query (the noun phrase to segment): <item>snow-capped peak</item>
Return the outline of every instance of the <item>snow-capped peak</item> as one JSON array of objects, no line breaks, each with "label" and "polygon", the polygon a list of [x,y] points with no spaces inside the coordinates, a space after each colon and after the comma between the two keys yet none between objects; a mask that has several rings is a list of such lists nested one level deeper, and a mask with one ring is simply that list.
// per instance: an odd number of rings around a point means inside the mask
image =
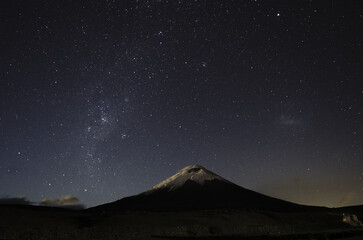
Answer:
[{"label": "snow-capped peak", "polygon": [[165,180],[149,189],[146,193],[154,192],[154,191],[162,189],[166,189],[170,191],[174,190],[184,185],[188,180],[196,183],[203,186],[206,181],[217,180],[225,182],[229,182],[228,181],[219,176],[200,165],[192,165],[184,168],[179,171],[174,175]]}]

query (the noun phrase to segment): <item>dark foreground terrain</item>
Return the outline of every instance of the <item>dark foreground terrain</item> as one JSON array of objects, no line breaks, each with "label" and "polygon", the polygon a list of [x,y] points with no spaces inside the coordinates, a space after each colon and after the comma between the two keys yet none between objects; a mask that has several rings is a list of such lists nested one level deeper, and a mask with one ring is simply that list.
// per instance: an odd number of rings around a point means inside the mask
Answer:
[{"label": "dark foreground terrain", "polygon": [[343,221],[343,214],[354,213],[358,218],[362,218],[362,207],[356,207],[336,209],[330,209],[308,212],[283,212],[228,210],[172,211],[161,212],[157,211],[122,211],[110,213],[95,212],[85,210],[79,211],[45,207],[27,206],[0,206],[0,240],[17,239],[147,239],[278,239],[335,239],[354,240],[363,239],[363,226],[353,226]]},{"label": "dark foreground terrain", "polygon": [[124,198],[114,202],[83,210],[68,210],[59,208],[43,207],[26,205],[22,206],[0,205],[0,240],[17,239],[32,239],[36,240],[51,239],[147,239],[250,239],[256,240],[269,239],[289,239],[293,240],[304,239],[325,239],[363,240],[363,224],[358,220],[363,218],[363,206],[358,206],[335,209],[300,205],[267,196],[241,187],[221,177],[199,165],[194,165],[185,167],[169,178],[146,191],[137,195]]}]

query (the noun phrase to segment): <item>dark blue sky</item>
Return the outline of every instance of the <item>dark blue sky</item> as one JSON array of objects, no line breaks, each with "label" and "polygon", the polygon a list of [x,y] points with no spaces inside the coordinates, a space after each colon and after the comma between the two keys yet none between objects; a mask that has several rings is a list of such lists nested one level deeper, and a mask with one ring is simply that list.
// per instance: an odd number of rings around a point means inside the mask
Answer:
[{"label": "dark blue sky", "polygon": [[187,165],[199,164],[244,187],[287,200],[305,204],[337,206],[363,203],[362,105],[362,36],[361,31],[363,18],[358,1],[205,1],[140,0],[135,1],[17,1],[0,4],[0,97],[0,197],[26,196],[31,201],[38,202],[44,198],[74,195],[90,207],[144,191]]}]

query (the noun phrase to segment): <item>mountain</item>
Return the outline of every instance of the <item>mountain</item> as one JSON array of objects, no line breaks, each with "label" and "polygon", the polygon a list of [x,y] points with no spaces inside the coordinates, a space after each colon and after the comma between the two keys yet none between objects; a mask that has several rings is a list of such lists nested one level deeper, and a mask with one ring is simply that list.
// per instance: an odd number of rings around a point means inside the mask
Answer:
[{"label": "mountain", "polygon": [[170,210],[191,210],[214,209],[268,210],[275,211],[300,211],[310,209],[311,207],[300,205],[271,197],[246,189],[233,183],[210,171],[203,166],[193,165],[182,169],[172,176],[144,192],[134,196],[124,198],[120,200],[93,208],[104,211],[111,210]]}]

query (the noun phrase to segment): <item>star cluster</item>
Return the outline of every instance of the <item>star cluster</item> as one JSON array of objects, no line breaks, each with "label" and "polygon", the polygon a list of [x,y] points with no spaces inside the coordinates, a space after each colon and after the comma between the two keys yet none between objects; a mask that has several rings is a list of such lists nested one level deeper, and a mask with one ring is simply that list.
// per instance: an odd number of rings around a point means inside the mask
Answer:
[{"label": "star cluster", "polygon": [[0,107],[0,197],[25,196],[33,201],[75,195],[88,206],[110,202],[145,190],[187,165],[200,164],[243,187],[295,202],[314,205],[339,206],[363,203],[362,100],[363,90],[360,80],[362,76],[361,60],[362,40],[361,32],[363,17],[359,10],[359,1],[340,2],[308,1],[244,1],[170,0],[102,1],[62,1],[1,3],[0,28],[2,35],[0,39]]}]

